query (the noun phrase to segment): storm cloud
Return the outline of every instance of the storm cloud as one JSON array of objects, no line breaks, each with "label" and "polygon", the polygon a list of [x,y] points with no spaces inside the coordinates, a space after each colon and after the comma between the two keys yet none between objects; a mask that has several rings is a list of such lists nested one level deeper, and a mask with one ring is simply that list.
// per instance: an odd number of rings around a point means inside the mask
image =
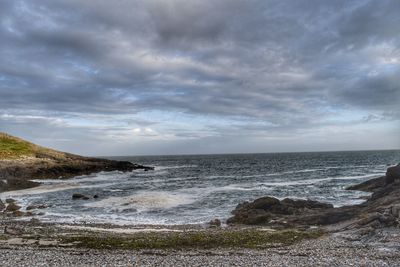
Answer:
[{"label": "storm cloud", "polygon": [[212,1],[156,0],[135,1],[77,0],[7,0],[0,2],[0,129],[42,144],[76,153],[106,155],[198,153],[217,153],[400,148],[400,30],[400,2],[395,0],[322,1],[310,0],[291,1],[231,0]]}]

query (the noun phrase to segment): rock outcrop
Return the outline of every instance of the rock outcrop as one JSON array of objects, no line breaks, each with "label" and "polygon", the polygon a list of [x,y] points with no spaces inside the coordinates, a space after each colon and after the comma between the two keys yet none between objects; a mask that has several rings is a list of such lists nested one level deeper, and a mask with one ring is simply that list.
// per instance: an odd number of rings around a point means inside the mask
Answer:
[{"label": "rock outcrop", "polygon": [[[67,178],[103,171],[131,171],[136,169],[151,170],[154,168],[123,161],[119,161],[79,156],[41,147],[15,137],[6,134],[0,133],[0,148],[4,147],[0,154],[0,192],[34,187],[39,184],[30,180],[37,179],[46,179]],[[14,149],[7,149],[10,147]]]},{"label": "rock outcrop", "polygon": [[6,207],[4,203],[3,203],[1,199],[0,200],[0,211],[3,211]]},{"label": "rock outcrop", "polygon": [[367,201],[359,205],[347,206],[335,208],[332,205],[309,200],[297,200],[287,199],[281,200],[271,197],[265,197],[257,199],[252,202],[246,202],[238,205],[232,213],[234,216],[227,220],[227,224],[233,224],[266,225],[276,227],[293,227],[319,225],[328,225],[351,220],[354,222],[350,225],[356,228],[373,229],[381,227],[387,227],[399,225],[400,221],[400,165],[388,168],[386,176],[370,180],[360,184],[349,187],[348,190],[359,190],[371,192],[373,193]]}]

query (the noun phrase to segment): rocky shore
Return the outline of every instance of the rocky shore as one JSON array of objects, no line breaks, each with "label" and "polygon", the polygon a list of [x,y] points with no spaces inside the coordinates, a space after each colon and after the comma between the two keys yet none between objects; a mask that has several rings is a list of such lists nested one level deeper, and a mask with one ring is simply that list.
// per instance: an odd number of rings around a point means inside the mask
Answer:
[{"label": "rocky shore", "polygon": [[[163,225],[155,226],[142,225],[126,226],[107,224],[76,224],[41,222],[39,213],[47,208],[46,204],[23,207],[13,199],[0,199],[0,266],[153,266],[157,265],[162,266],[400,266],[400,165],[389,167],[385,176],[367,181],[357,185],[351,186],[347,190],[360,190],[372,193],[364,203],[358,205],[339,207],[311,200],[287,199],[280,200],[274,197],[266,196],[252,201],[239,204],[226,222],[217,218],[207,224],[168,226]],[[130,171],[136,169],[150,170],[152,168],[131,163],[82,157],[39,147],[29,143],[22,143],[28,145],[29,150],[25,149],[15,158],[8,154],[0,159],[0,191],[15,190],[35,186],[31,179],[64,178],[100,171]],[[97,195],[72,194],[72,199],[80,200],[95,199]],[[25,141],[7,135],[7,139],[17,143]]]},{"label": "rocky shore", "polygon": [[239,204],[232,212],[233,216],[226,221],[231,225],[262,225],[277,228],[305,228],[321,226],[326,226],[337,231],[351,230],[362,235],[373,235],[377,229],[388,228],[398,228],[400,225],[400,163],[399,165],[388,168],[385,176],[367,181],[360,184],[348,187],[347,190],[358,190],[372,192],[371,196],[363,203],[358,205],[340,207],[336,208],[329,204],[308,200],[299,200],[285,199],[281,200],[271,197],[265,197],[257,199],[252,202],[247,202]]},{"label": "rocky shore", "polygon": [[62,179],[103,171],[131,171],[137,169],[151,170],[154,168],[135,164],[129,162],[79,156],[50,149],[38,146],[8,134],[0,133],[0,192],[30,188],[39,184],[30,180],[39,179]]}]

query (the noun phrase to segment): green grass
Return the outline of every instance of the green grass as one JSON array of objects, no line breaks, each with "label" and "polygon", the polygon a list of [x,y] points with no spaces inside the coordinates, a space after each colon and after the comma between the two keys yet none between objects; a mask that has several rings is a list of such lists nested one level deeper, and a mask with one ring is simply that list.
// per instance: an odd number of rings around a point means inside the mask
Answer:
[{"label": "green grass", "polygon": [[33,152],[32,145],[29,143],[7,135],[2,134],[1,136],[0,134],[0,159],[13,159],[18,158],[22,156],[26,156],[33,155]]},{"label": "green grass", "polygon": [[132,235],[128,237],[123,237],[115,235],[97,235],[89,234],[77,236],[62,237],[62,243],[69,243],[76,242],[78,247],[100,249],[182,249],[199,248],[203,249],[220,248],[264,248],[269,247],[275,244],[285,245],[289,245],[304,239],[317,238],[323,234],[320,232],[308,232],[293,230],[285,230],[273,232],[269,232],[252,229],[253,230],[229,230],[207,231],[174,232],[166,233],[140,233]]}]

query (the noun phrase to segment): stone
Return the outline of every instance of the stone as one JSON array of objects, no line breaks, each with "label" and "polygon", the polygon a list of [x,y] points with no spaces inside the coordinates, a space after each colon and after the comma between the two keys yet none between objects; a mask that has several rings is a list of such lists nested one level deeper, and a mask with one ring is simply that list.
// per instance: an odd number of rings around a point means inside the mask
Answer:
[{"label": "stone", "polygon": [[22,211],[16,210],[17,211],[13,211],[12,215],[15,217],[21,217],[26,215],[26,213]]},{"label": "stone", "polygon": [[391,214],[396,218],[400,218],[400,204],[396,204],[392,206],[391,209]]},{"label": "stone", "polygon": [[47,205],[43,204],[39,204],[37,205],[30,205],[25,209],[27,210],[42,209],[48,208],[47,207]]},{"label": "stone", "polygon": [[5,234],[12,235],[20,235],[24,233],[24,229],[23,228],[15,227],[5,226],[4,231]]},{"label": "stone", "polygon": [[4,203],[3,203],[1,199],[0,200],[0,211],[3,211],[6,207]]},{"label": "stone", "polygon": [[98,195],[94,195],[93,198],[96,199],[100,197]]},{"label": "stone", "polygon": [[[333,205],[310,200],[295,200],[287,198],[281,201],[272,197],[263,197],[250,202],[246,202],[238,205],[232,213],[234,217],[228,219],[226,223],[231,224],[238,223],[251,225],[262,224],[285,224],[287,227],[293,224],[292,222],[308,224],[309,223],[313,225],[326,223],[331,219],[336,220],[336,214],[323,214],[322,211],[333,209]],[[323,217],[319,218],[317,215],[321,214]],[[285,222],[287,218],[290,222]]]},{"label": "stone", "polygon": [[10,202],[6,208],[6,211],[9,212],[13,212],[18,210],[22,208],[21,207],[13,202],[11,202],[11,204]]},{"label": "stone", "polygon": [[210,221],[209,224],[210,227],[220,227],[221,225],[221,221],[217,218],[215,219]]},{"label": "stone", "polygon": [[72,196],[72,199],[76,200],[77,199],[81,199],[86,200],[90,199],[90,198],[82,194],[78,193],[74,193]]},{"label": "stone", "polygon": [[40,222],[40,220],[36,218],[31,218],[29,222],[32,224],[39,224]]},{"label": "stone", "polygon": [[396,165],[398,166],[393,166],[388,168],[386,174],[386,184],[388,184],[392,183],[396,181],[400,181],[400,164]]},{"label": "stone", "polygon": [[8,198],[5,200],[7,204],[13,203],[16,202],[15,200],[11,198]]}]

